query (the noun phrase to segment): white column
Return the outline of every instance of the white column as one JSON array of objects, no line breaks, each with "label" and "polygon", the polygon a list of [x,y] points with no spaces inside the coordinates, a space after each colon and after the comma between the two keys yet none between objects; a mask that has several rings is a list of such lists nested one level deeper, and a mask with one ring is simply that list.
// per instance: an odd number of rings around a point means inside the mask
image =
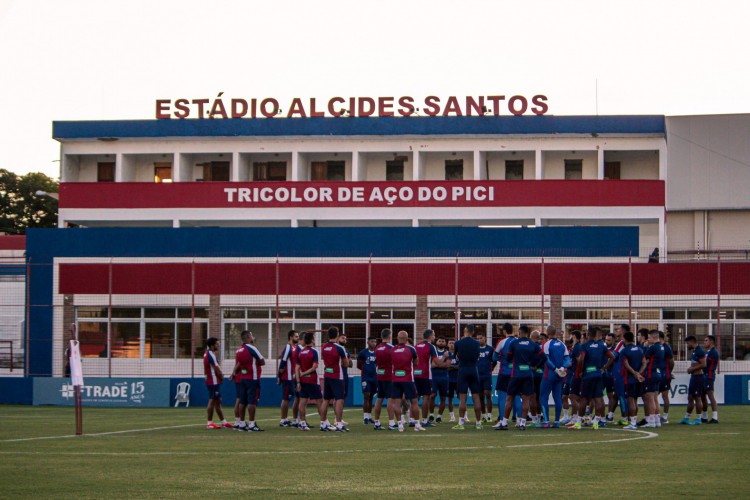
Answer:
[{"label": "white column", "polygon": [[118,152],[115,156],[115,182],[123,182],[123,154]]},{"label": "white column", "polygon": [[667,258],[667,237],[666,232],[665,215],[663,211],[659,218],[659,262],[666,262]]},{"label": "white column", "polygon": [[413,218],[412,221],[412,227],[419,227],[419,220],[417,218]]},{"label": "white column", "polygon": [[424,180],[424,174],[422,164],[423,158],[421,152],[417,150],[413,150],[413,180],[418,181]]},{"label": "white column", "polygon": [[172,179],[173,182],[182,182],[181,153],[177,152],[173,156]]},{"label": "white column", "polygon": [[297,182],[301,180],[299,176],[300,172],[300,154],[296,151],[292,151],[292,157],[291,166],[292,164],[291,181]]},{"label": "white column", "polygon": [[486,152],[475,150],[474,153],[474,173],[473,180],[487,180],[487,172],[485,166],[486,156]]},{"label": "white column", "polygon": [[600,181],[604,179],[604,151],[601,147],[597,150],[598,156],[598,170],[597,177]]},{"label": "white column", "polygon": [[658,154],[659,152],[659,180],[667,180],[667,150],[666,145],[662,145],[659,149]]},{"label": "white column", "polygon": [[366,175],[363,154],[354,150],[352,153],[352,181],[355,182],[366,180]]},{"label": "white column", "polygon": [[543,157],[542,150],[538,149],[535,152],[535,180],[542,180],[544,175],[543,168]]},{"label": "white column", "polygon": [[290,227],[295,228],[299,227],[298,223],[298,219],[294,218],[290,220]]},{"label": "white column", "polygon": [[180,226],[180,220],[178,219],[173,219],[172,223],[172,227],[175,228],[179,228]]},{"label": "white column", "polygon": [[238,150],[232,153],[232,159],[230,179],[231,181],[236,182],[240,181],[240,167],[239,163],[240,157]]}]

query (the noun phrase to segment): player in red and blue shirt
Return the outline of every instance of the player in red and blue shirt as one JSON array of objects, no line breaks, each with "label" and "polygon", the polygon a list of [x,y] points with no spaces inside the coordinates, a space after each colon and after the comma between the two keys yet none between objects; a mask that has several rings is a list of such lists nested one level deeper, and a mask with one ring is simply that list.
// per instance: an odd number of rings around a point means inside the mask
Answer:
[{"label": "player in red and blue shirt", "polygon": [[[375,421],[374,430],[384,430],[379,420],[384,399],[389,398],[391,393],[392,374],[391,351],[393,347],[391,343],[392,333],[390,329],[386,328],[381,331],[381,338],[382,342],[378,344],[375,350],[376,362],[377,386],[377,399],[373,411],[374,423]],[[397,430],[393,411],[391,405],[387,403],[386,407],[389,419],[388,430]]]},{"label": "player in red and blue shirt", "polygon": [[[498,376],[495,388],[497,392],[499,413],[498,422],[503,418],[506,403],[508,386],[510,380],[512,369],[512,363],[508,361],[507,356],[510,347],[517,339],[514,334],[513,327],[510,323],[505,323],[501,328],[499,334],[500,339],[496,345],[493,361],[500,363],[501,367]],[[517,417],[521,412],[521,396],[516,396],[513,401],[513,412]]]},{"label": "player in red and blue shirt", "polygon": [[621,365],[621,373],[626,384],[626,390],[628,401],[628,411],[630,422],[625,428],[631,430],[637,429],[637,400],[642,395],[641,384],[644,379],[641,373],[643,365],[644,355],[643,350],[635,344],[635,337],[632,331],[628,330],[623,333],[624,346],[619,350],[619,357]]},{"label": "player in red and blue shirt", "polygon": [[519,339],[512,343],[507,353],[507,360],[512,363],[511,376],[508,386],[508,394],[506,401],[503,419],[493,428],[497,430],[507,430],[514,397],[521,395],[522,401],[522,411],[518,418],[519,428],[525,431],[526,421],[524,417],[528,414],[530,406],[530,399],[535,393],[533,378],[533,367],[537,362],[540,356],[544,356],[541,349],[540,345],[530,339],[530,331],[527,325],[520,325],[519,330]]},{"label": "player in red and blue shirt", "polygon": [[604,371],[610,367],[614,361],[614,356],[609,350],[604,342],[599,339],[600,328],[591,325],[588,330],[588,341],[582,345],[577,360],[582,373],[581,392],[582,397],[578,409],[579,422],[573,425],[572,429],[581,429],[580,421],[584,415],[586,406],[593,402],[595,415],[593,421],[593,428],[598,429],[600,424],[604,419],[603,382],[602,376]]},{"label": "player in red and blue shirt", "polygon": [[401,330],[398,334],[398,344],[391,349],[390,356],[393,370],[391,392],[389,400],[389,405],[393,410],[395,417],[398,422],[398,432],[404,432],[404,425],[401,419],[401,404],[402,396],[410,405],[411,418],[415,420],[415,431],[421,431],[425,430],[419,422],[419,411],[417,390],[414,381],[413,369],[417,366],[418,362],[417,350],[408,344],[408,332]]},{"label": "player in red and blue shirt", "polygon": [[[298,350],[299,334],[295,329],[288,332],[288,341],[283,350],[280,357],[278,376],[278,384],[282,386],[282,398],[280,410],[281,414],[281,419],[279,425],[286,428],[299,425],[297,416],[299,404],[298,397],[296,397],[295,366]],[[294,399],[292,410],[294,418],[294,422],[290,422],[288,416],[289,402]]]},{"label": "player in red and blue shirt", "polygon": [[[209,395],[209,400],[207,410],[207,429],[219,429],[223,427],[233,428],[233,425],[227,422],[224,416],[221,404],[221,386],[223,379],[223,375],[215,355],[219,348],[219,340],[214,337],[207,338],[206,349],[203,360],[204,372]],[[215,410],[221,421],[220,425],[213,423],[213,414]]]},{"label": "player in red and blue shirt", "polygon": [[[348,368],[349,360],[347,351],[338,343],[339,335],[339,331],[337,327],[332,327],[328,329],[328,335],[329,341],[321,348],[324,365],[324,382],[323,399],[321,419],[324,420],[328,429],[343,432],[349,432],[342,422],[343,418],[343,411],[345,395],[344,382],[344,369]],[[330,399],[334,400],[335,426],[332,429],[326,418]],[[321,430],[325,430],[321,425]]]},{"label": "player in red and blue shirt", "polygon": [[301,347],[297,356],[297,363],[295,367],[297,384],[297,391],[300,399],[299,408],[299,429],[302,431],[309,431],[310,429],[306,421],[306,412],[308,401],[316,405],[320,416],[321,430],[327,430],[327,426],[324,425],[324,421],[322,409],[323,404],[321,390],[318,381],[317,369],[319,364],[319,355],[317,351],[314,347],[315,336],[314,332],[303,332],[300,339]]},{"label": "player in red and blue shirt", "polygon": [[659,389],[660,391],[663,403],[663,412],[660,420],[661,424],[669,424],[668,415],[670,407],[670,392],[671,388],[672,372],[674,365],[674,357],[672,348],[669,343],[666,342],[665,332],[659,331],[659,340],[664,347],[664,365],[659,369],[662,369],[662,382]]},{"label": "player in red and blue shirt", "polygon": [[428,422],[428,415],[430,410],[433,376],[433,369],[443,365],[439,358],[434,344],[435,338],[434,330],[428,329],[423,332],[424,340],[415,346],[418,358],[418,363],[414,370],[415,383],[418,396],[422,397],[421,409],[422,413],[422,427],[433,427],[433,424]]},{"label": "player in red and blue shirt", "polygon": [[[712,335],[708,335],[704,340],[704,347],[706,351],[706,368],[704,372],[704,394],[702,398],[703,406],[702,422],[712,424],[718,424],[718,412],[717,403],[714,393],[714,385],[720,360],[719,354],[716,348],[716,338]],[[709,421],[707,417],[708,403],[710,402],[712,409],[712,417]]]},{"label": "player in red and blue shirt", "polygon": [[[241,332],[242,345],[237,351],[235,368],[233,372],[233,378],[239,382],[240,388],[239,398],[240,402],[239,410],[240,418],[239,430],[244,430],[257,432],[263,430],[255,423],[255,412],[260,393],[261,366],[265,365],[265,360],[258,349],[254,345],[254,335],[249,331],[245,330]],[[244,418],[246,408],[247,410],[249,423],[245,425]]]},{"label": "player in red and blue shirt", "polygon": [[[432,374],[433,378],[431,400],[430,405],[432,413],[428,419],[429,424],[434,421],[438,423],[442,422],[442,413],[444,412],[449,391],[449,379],[450,381],[449,371],[452,361],[446,348],[446,340],[443,336],[436,340],[436,352],[438,357],[439,365],[433,369]],[[440,397],[440,402],[437,408],[435,403],[438,396]]]},{"label": "player in red and blue shirt", "polygon": [[651,330],[648,335],[648,347],[645,352],[646,363],[643,369],[645,379],[644,386],[644,407],[646,414],[646,425],[643,427],[652,428],[656,428],[661,426],[659,415],[658,394],[662,381],[661,366],[665,364],[665,357],[664,346],[659,340],[659,334],[658,330]]},{"label": "player in red and blue shirt", "polygon": [[[549,340],[543,344],[542,351],[547,357],[543,371],[540,389],[540,400],[544,422],[541,428],[559,428],[559,421],[562,414],[562,386],[565,380],[567,373],[567,369],[570,365],[571,361],[568,351],[564,343],[557,338],[557,329],[553,326],[547,329],[547,335]],[[555,419],[552,423],[549,418],[549,398],[551,394],[555,405]]]},{"label": "player in red and blue shirt", "polygon": [[377,338],[373,336],[368,339],[367,347],[360,352],[357,357],[357,366],[361,373],[361,378],[363,397],[363,416],[365,425],[372,423],[374,424],[374,419],[372,418],[373,402],[373,397],[377,390],[377,373],[375,351],[377,344]]},{"label": "player in red and blue shirt", "polygon": [[486,337],[482,334],[477,334],[476,337],[480,344],[480,348],[479,357],[477,361],[477,367],[479,378],[481,392],[480,393],[481,408],[482,418],[484,422],[491,422],[493,410],[492,403],[492,373],[497,363],[493,358],[494,349],[486,343]]},{"label": "player in red and blue shirt", "polygon": [[[707,365],[705,352],[697,342],[695,336],[690,335],[684,339],[688,349],[693,351],[691,358],[691,364],[687,371],[691,375],[688,387],[688,404],[685,417],[678,424],[697,425],[702,425],[701,417],[703,406],[702,398],[705,390],[705,383],[703,379],[703,372]],[[696,409],[697,417],[693,422],[689,421],[694,408]]]}]

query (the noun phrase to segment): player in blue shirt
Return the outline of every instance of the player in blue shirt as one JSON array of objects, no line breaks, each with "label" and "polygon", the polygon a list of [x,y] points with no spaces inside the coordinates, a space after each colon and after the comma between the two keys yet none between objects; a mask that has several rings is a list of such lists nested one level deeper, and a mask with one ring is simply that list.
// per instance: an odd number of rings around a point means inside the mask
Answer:
[{"label": "player in blue shirt", "polygon": [[456,422],[454,410],[454,399],[457,392],[458,370],[458,360],[455,354],[455,340],[448,341],[448,352],[449,350],[448,359],[451,361],[448,369],[449,382],[448,397],[448,402],[450,421],[452,423]]},{"label": "player in blue shirt", "polygon": [[[706,351],[706,368],[704,372],[704,382],[705,380],[704,394],[702,398],[703,409],[702,420],[703,423],[718,424],[718,418],[717,403],[714,394],[714,385],[720,360],[719,354],[716,348],[716,338],[712,335],[708,335],[704,340],[704,347]],[[710,401],[712,409],[712,417],[709,421],[707,417],[708,402]]]},{"label": "player in blue shirt", "polygon": [[627,375],[623,370],[621,362],[620,351],[624,348],[625,344],[623,337],[624,333],[632,331],[629,324],[622,324],[615,330],[615,343],[613,353],[615,357],[615,361],[612,366],[612,375],[614,386],[615,398],[610,403],[610,408],[609,419],[614,420],[614,411],[617,405],[620,405],[621,415],[621,420],[616,424],[625,426],[628,425],[629,413],[629,407],[627,395],[626,379]]},{"label": "player in blue shirt", "polygon": [[466,402],[468,392],[471,392],[474,408],[476,420],[475,427],[477,430],[482,429],[481,404],[480,398],[481,390],[477,365],[480,353],[480,344],[474,337],[474,325],[466,325],[463,331],[463,337],[459,340],[455,342],[455,354],[459,365],[457,383],[457,389],[459,396],[459,424],[453,427],[454,430],[464,430],[465,417],[467,409]]},{"label": "player in blue shirt", "polygon": [[614,363],[614,357],[604,342],[599,339],[599,328],[591,325],[588,330],[588,341],[582,345],[577,361],[582,373],[581,392],[582,399],[579,404],[579,421],[571,427],[577,430],[582,428],[580,420],[584,415],[586,406],[593,401],[594,411],[593,428],[598,430],[600,422],[604,419],[603,385],[602,374]]},{"label": "player in blue shirt", "polygon": [[520,338],[511,344],[507,353],[507,360],[512,363],[511,376],[508,386],[508,394],[506,401],[503,419],[493,428],[497,430],[508,430],[507,422],[510,415],[515,396],[520,395],[522,399],[522,411],[518,419],[520,429],[525,431],[526,421],[525,416],[529,413],[530,398],[534,395],[533,372],[533,367],[539,356],[544,356],[539,345],[529,339],[530,331],[526,325],[520,325],[519,331]]},{"label": "player in blue shirt", "polygon": [[570,381],[570,392],[569,396],[571,401],[571,417],[569,421],[562,423],[572,426],[583,421],[579,418],[579,414],[582,409],[585,410],[585,406],[581,409],[582,399],[581,395],[582,375],[582,366],[577,362],[582,352],[583,341],[581,332],[576,330],[571,333],[575,340],[573,347],[570,352],[572,363],[570,371],[572,374]]},{"label": "player in blue shirt", "polygon": [[626,385],[626,391],[628,402],[629,415],[630,423],[624,428],[630,430],[637,430],[637,401],[641,394],[641,384],[644,379],[640,372],[643,366],[644,354],[642,349],[635,344],[635,338],[632,331],[628,330],[623,333],[624,345],[619,352],[619,357],[621,364],[621,373]]},{"label": "player in blue shirt", "polygon": [[[530,409],[531,421],[530,426],[535,427],[539,424],[542,419],[542,413],[540,400],[542,376],[544,371],[545,361],[542,357],[539,357],[533,365],[533,376],[535,392],[530,399]],[[539,331],[535,330],[530,334],[530,339],[542,347],[547,335],[542,335]]]},{"label": "player in blue shirt", "polygon": [[659,340],[659,334],[658,330],[650,330],[648,337],[648,347],[645,352],[646,363],[643,369],[645,378],[644,387],[644,407],[646,415],[646,428],[656,428],[661,426],[659,415],[658,396],[662,380],[660,368],[665,362],[664,349],[663,345]]},{"label": "player in blue shirt", "polygon": [[[543,344],[542,350],[546,357],[545,365],[543,371],[540,392],[540,399],[544,423],[540,428],[559,428],[559,422],[562,410],[562,387],[567,375],[567,369],[570,365],[570,357],[567,349],[563,343],[557,339],[557,330],[553,327],[549,327],[547,330],[548,341]],[[551,423],[549,417],[549,399],[551,393],[555,404],[555,418],[554,423]]]},{"label": "player in blue shirt", "polygon": [[363,349],[357,356],[357,366],[361,373],[361,378],[363,397],[363,417],[365,425],[375,422],[372,417],[373,399],[374,395],[377,391],[377,371],[375,351],[378,341],[377,337],[371,336],[368,340],[367,348]]},{"label": "player in blue shirt", "polygon": [[[691,364],[687,371],[691,375],[688,388],[688,404],[685,417],[678,423],[685,425],[702,425],[701,414],[703,410],[702,396],[703,396],[705,385],[703,378],[703,372],[706,367],[706,358],[704,350],[697,344],[697,340],[695,336],[689,335],[685,340],[688,349],[693,351],[691,358]],[[697,416],[691,423],[690,418],[695,407]]]},{"label": "player in blue shirt", "polygon": [[[512,364],[507,358],[507,354],[510,348],[511,344],[517,340],[513,331],[513,326],[509,323],[505,323],[502,327],[499,333],[500,338],[495,348],[494,361],[501,364],[495,388],[497,392],[499,413],[497,423],[501,421],[504,415],[504,411],[507,397],[507,390],[512,370]],[[521,396],[514,398],[513,405],[513,413],[520,416],[521,410]]]},{"label": "player in blue shirt", "polygon": [[482,419],[485,422],[491,422],[493,410],[492,405],[492,373],[497,363],[493,359],[494,349],[490,346],[486,344],[486,337],[482,334],[478,334],[476,337],[480,344],[480,349],[479,358],[477,362],[477,367],[479,374],[479,378],[481,389],[480,395]]},{"label": "player in blue shirt", "polygon": [[[432,370],[433,381],[432,386],[432,391],[430,404],[431,414],[428,420],[428,423],[436,422],[441,423],[449,392],[449,366],[452,361],[449,356],[449,352],[446,347],[446,340],[443,336],[436,340],[436,347],[437,357],[441,364]],[[438,409],[435,404],[438,395],[441,397]],[[444,361],[448,361],[447,366]]]},{"label": "player in blue shirt", "polygon": [[660,421],[661,424],[668,424],[668,414],[670,407],[670,396],[672,373],[674,366],[674,360],[673,351],[670,345],[666,341],[665,333],[659,330],[659,340],[664,347],[664,365],[659,368],[662,369],[662,381],[660,388],[663,404],[663,412]]}]

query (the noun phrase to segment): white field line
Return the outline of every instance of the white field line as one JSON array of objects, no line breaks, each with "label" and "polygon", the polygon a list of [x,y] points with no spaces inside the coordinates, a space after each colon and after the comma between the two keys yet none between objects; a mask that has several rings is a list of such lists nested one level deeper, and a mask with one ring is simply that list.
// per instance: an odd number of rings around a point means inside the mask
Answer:
[{"label": "white field line", "polygon": [[[630,431],[611,429],[602,429],[617,432],[622,432],[632,435],[638,433],[638,436],[617,439],[555,443],[541,443],[521,445],[497,445],[452,447],[416,448],[396,448],[388,451],[392,452],[456,451],[470,451],[509,448],[526,448],[556,446],[571,446],[589,444],[597,444],[616,443],[656,438],[658,434],[651,432],[639,430]],[[204,451],[199,452],[187,451],[181,452],[177,451],[155,452],[93,452],[7,451],[0,451],[0,455],[49,455],[84,456],[189,456],[226,454],[225,451],[208,452]],[[377,449],[340,449],[338,450],[286,450],[231,452],[236,455],[255,456],[278,455],[302,455],[335,454],[377,453],[383,450]]]}]

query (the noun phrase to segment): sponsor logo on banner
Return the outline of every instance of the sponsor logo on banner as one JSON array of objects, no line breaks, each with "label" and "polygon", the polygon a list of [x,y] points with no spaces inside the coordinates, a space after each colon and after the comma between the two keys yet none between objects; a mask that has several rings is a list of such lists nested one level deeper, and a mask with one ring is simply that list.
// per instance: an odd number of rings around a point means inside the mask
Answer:
[{"label": "sponsor logo on banner", "polygon": [[[92,406],[146,406],[150,407],[161,406],[169,406],[169,394],[170,384],[169,380],[159,379],[127,379],[87,378],[85,385],[81,387],[82,404]],[[74,405],[74,386],[69,378],[34,378],[34,405]]]}]

